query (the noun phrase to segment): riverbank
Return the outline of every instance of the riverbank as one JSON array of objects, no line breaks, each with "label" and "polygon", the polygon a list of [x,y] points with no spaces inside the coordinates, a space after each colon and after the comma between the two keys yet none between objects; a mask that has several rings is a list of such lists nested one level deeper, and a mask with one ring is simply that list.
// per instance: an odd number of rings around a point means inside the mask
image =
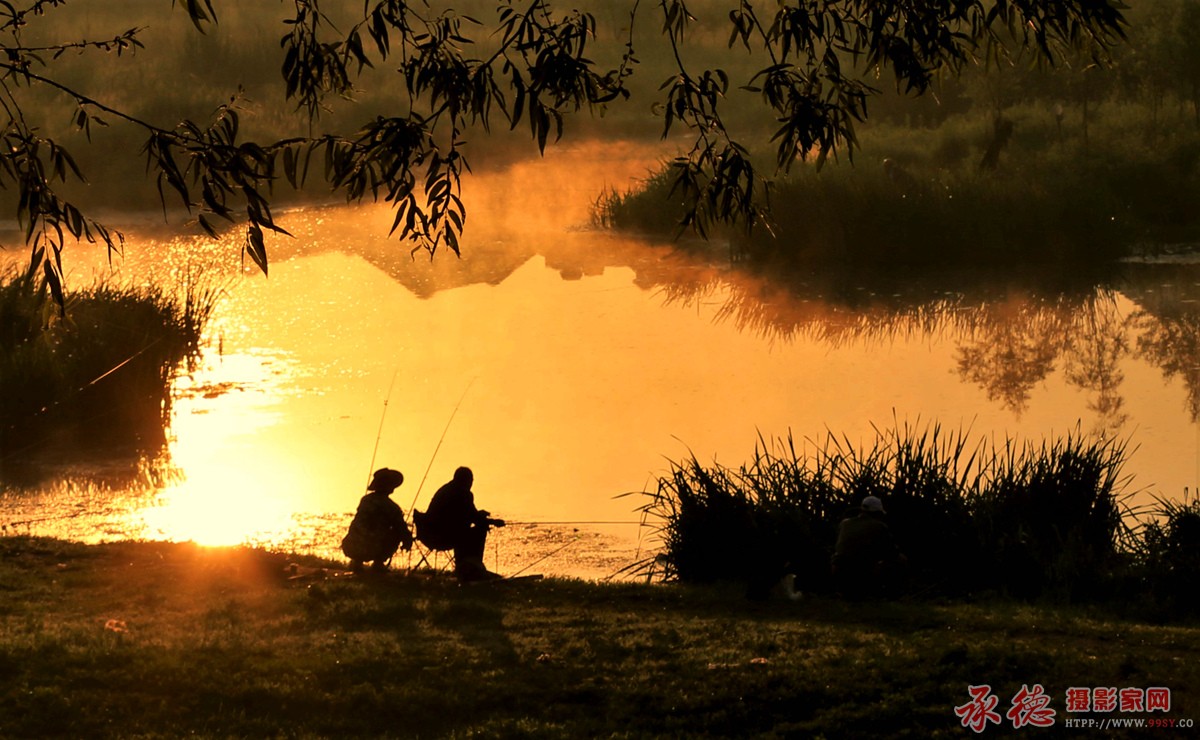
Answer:
[{"label": "riverbank", "polygon": [[1081,136],[1065,136],[1049,104],[1027,100],[1001,109],[970,107],[925,127],[874,116],[860,128],[852,157],[833,158],[818,165],[796,162],[778,172],[764,159],[774,146],[754,145],[760,174],[773,176],[760,220],[752,229],[730,227],[718,203],[683,201],[685,172],[668,160],[626,193],[611,187],[593,202],[592,221],[596,226],[673,241],[694,231],[711,234],[729,255],[765,274],[866,273],[894,279],[898,274],[916,280],[941,272],[1018,275],[1035,266],[1041,273],[1106,280],[1119,260],[1165,255],[1200,239],[1200,222],[1191,206],[1199,195],[1195,173],[1200,143],[1192,120],[1161,121],[1155,108],[1118,96],[1103,103],[1103,122]]},{"label": "riverbank", "polygon": [[[0,545],[0,732],[4,736],[136,736],[439,737],[464,735],[570,737],[621,736],[959,736],[964,730],[954,708],[970,703],[969,685],[990,685],[1002,726],[1014,725],[1005,715],[1021,687],[1043,686],[1057,726],[1080,719],[1173,720],[1177,726],[1200,715],[1200,628],[1195,624],[1148,624],[1093,609],[1039,607],[1006,602],[901,602],[856,605],[823,596],[753,604],[724,589],[546,580],[459,587],[449,577],[402,573],[350,576],[337,564],[246,549],[206,549],[187,544],[123,543],[91,546],[23,537],[2,537]],[[1086,687],[1171,690],[1168,711],[1065,712],[1067,689]]]}]

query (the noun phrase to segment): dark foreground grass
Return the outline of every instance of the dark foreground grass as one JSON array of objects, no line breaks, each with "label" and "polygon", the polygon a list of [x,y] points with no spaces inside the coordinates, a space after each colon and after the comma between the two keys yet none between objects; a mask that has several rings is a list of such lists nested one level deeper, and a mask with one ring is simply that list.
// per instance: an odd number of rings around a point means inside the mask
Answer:
[{"label": "dark foreground grass", "polygon": [[[244,549],[208,550],[185,544],[129,543],[89,546],[11,536],[0,540],[0,735],[84,737],[604,737],[781,736],[814,737],[961,737],[965,732],[953,708],[969,702],[968,685],[990,685],[1002,717],[1021,686],[1043,685],[1062,729],[1068,687],[1166,687],[1172,689],[1170,712],[1106,715],[1184,721],[1200,715],[1200,631],[1194,623],[1168,626],[1133,622],[1094,610],[1045,608],[1001,602],[851,604],[820,596],[789,602],[751,603],[723,589],[537,580],[461,588],[443,576],[392,574],[356,577],[340,575],[335,566],[305,559],[293,570],[285,556]],[[1008,719],[990,732],[1014,731]]]}]

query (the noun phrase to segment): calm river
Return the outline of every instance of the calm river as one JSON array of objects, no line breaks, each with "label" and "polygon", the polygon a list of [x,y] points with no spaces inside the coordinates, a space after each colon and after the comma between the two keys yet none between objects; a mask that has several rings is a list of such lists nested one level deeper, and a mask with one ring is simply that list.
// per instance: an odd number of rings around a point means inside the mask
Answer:
[{"label": "calm river", "polygon": [[[981,438],[1040,440],[1081,430],[1129,441],[1128,493],[1181,499],[1200,479],[1200,263],[1128,264],[1118,278],[1098,286],[1034,288],[1035,281],[909,282],[818,280],[784,286],[740,276],[721,261],[681,256],[667,247],[586,229],[587,206],[604,184],[624,188],[654,160],[633,150],[623,157],[579,146],[495,175],[475,176],[466,195],[470,213],[462,260],[442,253],[433,261],[386,237],[392,216],[381,207],[309,208],[283,217],[295,239],[275,238],[269,278],[242,268],[239,242],[173,237],[149,222],[125,227],[129,242],[118,280],[169,280],[198,269],[225,286],[200,366],[178,378],[167,450],[111,483],[103,469],[67,469],[55,483],[0,492],[0,521],[7,533],[30,532],[90,541],[124,538],[191,540],[204,544],[251,542],[338,557],[336,548],[374,465],[399,468],[408,479],[394,496],[405,509],[422,507],[459,464],[475,469],[477,503],[511,522],[489,541],[489,567],[603,579],[655,548],[652,535],[637,525],[639,498],[619,495],[651,488],[670,460],[690,455],[735,466],[751,458],[758,435],[819,439],[831,432],[870,446],[876,426],[937,424]],[[79,247],[70,254],[75,285],[107,271],[102,257]]]}]

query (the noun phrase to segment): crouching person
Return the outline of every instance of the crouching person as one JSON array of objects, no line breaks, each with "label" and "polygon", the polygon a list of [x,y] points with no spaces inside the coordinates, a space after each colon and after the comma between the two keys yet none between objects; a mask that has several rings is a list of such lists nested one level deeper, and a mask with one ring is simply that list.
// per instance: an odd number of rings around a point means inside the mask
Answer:
[{"label": "crouching person", "polygon": [[844,596],[851,599],[893,597],[901,595],[907,589],[907,559],[897,546],[885,519],[885,513],[881,500],[874,496],[866,496],[857,515],[843,520],[839,526],[838,536],[832,561],[832,573],[836,589]]},{"label": "crouching person", "polygon": [[373,570],[381,571],[386,569],[389,562],[401,545],[407,550],[411,549],[413,538],[402,510],[398,504],[391,500],[390,495],[404,480],[401,472],[387,468],[381,468],[374,473],[366,495],[362,497],[348,531],[341,543],[342,552],[350,559],[352,568],[356,572],[361,571],[365,562],[371,562]]}]

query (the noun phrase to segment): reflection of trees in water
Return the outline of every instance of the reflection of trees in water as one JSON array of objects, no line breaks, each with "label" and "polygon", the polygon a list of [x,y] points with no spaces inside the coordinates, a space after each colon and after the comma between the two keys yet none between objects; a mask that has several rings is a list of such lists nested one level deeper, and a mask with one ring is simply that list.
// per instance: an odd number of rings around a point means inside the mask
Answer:
[{"label": "reflection of trees in water", "polygon": [[1016,303],[984,304],[979,307],[976,325],[959,348],[959,370],[963,377],[985,389],[990,397],[1018,415],[1025,411],[1033,388],[1047,378],[1060,362],[1066,383],[1091,395],[1086,405],[1098,416],[1096,431],[1108,435],[1115,434],[1128,419],[1120,389],[1124,376],[1119,363],[1130,356],[1129,319],[1121,315],[1116,293],[1107,289],[1097,289],[1084,296],[1060,296],[1053,300],[1038,300],[1032,296],[1018,299]]},{"label": "reflection of trees in water", "polygon": [[[1097,433],[1113,435],[1129,420],[1121,388],[1124,381],[1123,362],[1138,359],[1160,368],[1168,378],[1180,377],[1187,389],[1191,420],[1200,420],[1200,274],[1183,266],[1174,266],[1173,281],[1162,286],[1162,274],[1131,272],[1118,290],[1089,283],[1030,287],[977,285],[957,292],[909,282],[893,289],[878,283],[871,287],[845,282],[794,281],[788,284],[731,271],[692,272],[683,282],[661,274],[658,289],[668,304],[693,305],[715,304],[715,319],[773,341],[809,340],[833,347],[879,344],[940,336],[956,344],[960,377],[982,388],[990,398],[1019,415],[1027,409],[1033,390],[1059,368],[1067,384],[1089,394],[1088,406],[1097,416]],[[1136,304],[1130,311],[1125,295]]]},{"label": "reflection of trees in water", "polygon": [[1181,378],[1187,390],[1187,402],[1192,422],[1200,421],[1200,314],[1152,317],[1144,312],[1137,316],[1137,323],[1141,331],[1137,344],[1139,352],[1161,369],[1168,379]]},{"label": "reflection of trees in water", "polygon": [[1161,369],[1166,379],[1180,378],[1186,389],[1188,411],[1193,422],[1200,421],[1200,265],[1190,265],[1183,269],[1176,268],[1165,274],[1154,268],[1146,268],[1141,290],[1132,297],[1139,307],[1130,320],[1138,332],[1137,350],[1146,360]]},{"label": "reflection of trees in water", "polygon": [[958,352],[958,369],[963,378],[983,388],[990,399],[1019,414],[1026,410],[1032,388],[1048,376],[1066,345],[1076,306],[1069,299],[1062,298],[1050,304],[1022,299],[980,305],[975,312],[974,326],[960,341]]},{"label": "reflection of trees in water", "polygon": [[1124,399],[1118,391],[1124,377],[1119,365],[1121,360],[1129,356],[1129,319],[1120,315],[1115,295],[1110,291],[1099,291],[1094,299],[1087,301],[1075,314],[1073,327],[1069,331],[1064,356],[1064,372],[1068,383],[1093,394],[1087,406],[1099,416],[1097,431],[1113,437],[1129,418],[1124,411]]},{"label": "reflection of trees in water", "polygon": [[[359,240],[354,250],[424,298],[445,289],[476,283],[499,284],[537,253],[566,281],[600,275],[610,268],[632,269],[636,287],[656,291],[665,304],[711,309],[715,319],[773,342],[812,341],[836,348],[940,337],[955,344],[960,377],[984,390],[989,398],[1020,415],[1027,409],[1033,390],[1059,368],[1066,383],[1089,394],[1088,407],[1097,414],[1098,432],[1113,433],[1127,421],[1121,363],[1134,358],[1157,365],[1168,378],[1180,377],[1188,390],[1188,406],[1194,421],[1200,414],[1200,265],[1130,266],[1118,290],[1099,286],[1113,276],[1031,274],[999,280],[967,272],[947,278],[927,275],[879,276],[866,270],[837,272],[837,268],[784,280],[731,268],[719,248],[711,261],[669,246],[653,247],[640,240],[607,235],[555,232],[553,236],[480,243],[469,259],[440,261],[430,265]],[[1123,300],[1126,295],[1135,305],[1131,312]],[[346,240],[331,242],[345,249]]]},{"label": "reflection of trees in water", "polygon": [[664,285],[658,288],[666,303],[684,305],[716,304],[715,320],[731,323],[740,331],[753,333],[770,341],[786,342],[808,340],[836,347],[926,336],[958,324],[965,316],[961,311],[961,296],[931,296],[924,300],[915,300],[911,296],[885,295],[865,288],[846,291],[825,285],[798,283],[786,286],[766,280],[731,272],[709,273],[707,282]]}]

